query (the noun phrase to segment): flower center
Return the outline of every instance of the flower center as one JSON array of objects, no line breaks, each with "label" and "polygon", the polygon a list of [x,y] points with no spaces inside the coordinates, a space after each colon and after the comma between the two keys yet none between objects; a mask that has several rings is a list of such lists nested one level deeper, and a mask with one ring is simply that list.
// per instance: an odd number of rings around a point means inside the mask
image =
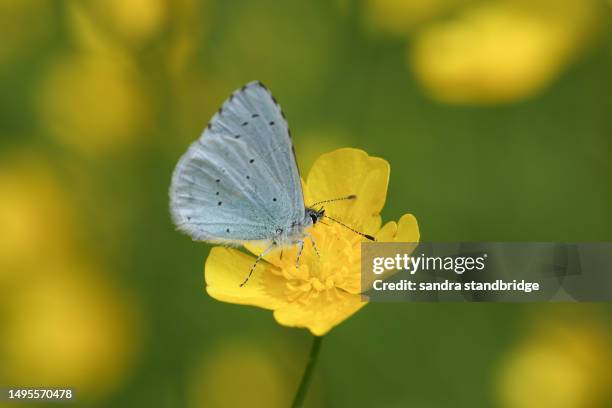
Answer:
[{"label": "flower center", "polygon": [[361,237],[337,225],[318,225],[309,231],[312,235],[320,255],[318,256],[308,237],[299,261],[299,268],[295,264],[297,251],[290,251],[289,256],[283,257],[281,270],[287,281],[286,286],[288,299],[292,301],[306,302],[313,297],[317,297],[323,294],[328,295],[338,295],[338,290],[346,290],[360,285],[360,249]]}]

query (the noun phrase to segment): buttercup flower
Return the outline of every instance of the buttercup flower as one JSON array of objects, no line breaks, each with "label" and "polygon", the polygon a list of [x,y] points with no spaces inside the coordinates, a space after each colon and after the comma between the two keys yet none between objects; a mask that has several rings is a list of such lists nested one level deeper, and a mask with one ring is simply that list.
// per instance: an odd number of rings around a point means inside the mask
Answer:
[{"label": "buttercup flower", "polygon": [[60,142],[84,153],[93,154],[118,151],[135,146],[142,141],[150,111],[147,103],[146,92],[139,79],[139,71],[130,58],[121,52],[101,52],[94,51],[74,54],[58,60],[49,70],[43,82],[38,101],[41,118],[50,131],[50,135]]},{"label": "buttercup flower", "polygon": [[[319,223],[309,229],[320,253],[319,258],[308,239],[300,259],[299,268],[296,267],[297,247],[287,248],[275,252],[265,258],[267,262],[260,262],[246,286],[239,287],[255,261],[255,257],[232,248],[213,247],[205,263],[206,289],[209,295],[218,300],[233,303],[256,306],[273,310],[276,321],[283,326],[308,328],[314,335],[322,336],[367,304],[361,297],[360,253],[363,237],[336,223],[323,221],[327,224]],[[415,217],[409,214],[402,216],[398,222],[390,222],[382,226],[380,212],[384,205],[390,173],[389,164],[381,158],[369,157],[363,150],[344,148],[320,156],[315,162],[304,184],[305,204],[355,194],[357,199],[326,204],[325,209],[331,216],[364,233],[375,236],[376,241],[419,242],[419,230]],[[256,255],[262,252],[260,247],[248,246],[249,250]]]},{"label": "buttercup flower", "polygon": [[605,402],[608,398],[612,380],[611,372],[612,358],[610,351],[610,336],[600,322],[584,319],[580,322],[573,321],[565,322],[559,321],[539,322],[539,327],[509,353],[501,366],[497,385],[501,406],[505,408],[562,408],[599,407],[608,406]]},{"label": "buttercup flower", "polygon": [[568,63],[578,56],[599,24],[598,3],[590,0],[539,0],[530,2],[516,1],[484,2],[468,8],[454,18],[435,22],[419,32],[408,50],[408,60],[416,76],[434,98],[449,103],[495,103],[512,102],[533,96],[559,77]]},{"label": "buttercup flower", "polygon": [[[221,343],[209,346],[206,353],[197,359],[190,376],[186,406],[190,408],[215,407],[285,408],[290,406],[293,397],[295,384],[299,381],[303,369],[301,359],[295,359],[296,349],[273,337],[249,337],[249,339],[225,337]],[[316,386],[309,393],[309,407],[319,407],[322,401]],[[283,361],[282,366],[277,363]]]}]

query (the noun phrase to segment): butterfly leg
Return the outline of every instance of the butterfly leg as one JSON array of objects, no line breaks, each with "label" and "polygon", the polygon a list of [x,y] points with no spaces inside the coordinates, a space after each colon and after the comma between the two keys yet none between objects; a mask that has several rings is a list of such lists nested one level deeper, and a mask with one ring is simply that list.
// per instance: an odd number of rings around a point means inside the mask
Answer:
[{"label": "butterfly leg", "polygon": [[245,279],[240,285],[240,287],[242,287],[247,283],[255,269],[257,265],[264,257],[267,254],[276,247],[277,243],[276,242],[272,242],[272,244],[261,253],[260,254],[256,259],[256,260],[250,270],[248,275]]},{"label": "butterfly leg", "polygon": [[320,254],[317,247],[314,239],[311,234],[307,233],[304,235],[309,238],[312,244],[314,250],[318,257],[320,258]]},{"label": "butterfly leg", "polygon": [[304,240],[300,240],[295,243],[298,245],[298,249],[296,261],[296,268],[299,268],[299,260],[303,250],[304,246]]}]

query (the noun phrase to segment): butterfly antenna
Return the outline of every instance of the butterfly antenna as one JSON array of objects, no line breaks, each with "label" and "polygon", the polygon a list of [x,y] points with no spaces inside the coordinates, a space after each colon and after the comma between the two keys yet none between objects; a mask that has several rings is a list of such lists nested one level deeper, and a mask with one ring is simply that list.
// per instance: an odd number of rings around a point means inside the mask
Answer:
[{"label": "butterfly antenna", "polygon": [[355,233],[368,239],[372,241],[376,241],[375,237],[372,236],[361,232],[345,224],[338,220],[327,215],[323,215],[323,217],[330,219],[330,220],[335,222],[348,229]]},{"label": "butterfly antenna", "polygon": [[343,197],[316,202],[310,205],[310,207],[314,207],[320,204],[322,204],[339,201],[348,200],[352,200],[357,198],[357,196],[353,194],[345,197]]}]

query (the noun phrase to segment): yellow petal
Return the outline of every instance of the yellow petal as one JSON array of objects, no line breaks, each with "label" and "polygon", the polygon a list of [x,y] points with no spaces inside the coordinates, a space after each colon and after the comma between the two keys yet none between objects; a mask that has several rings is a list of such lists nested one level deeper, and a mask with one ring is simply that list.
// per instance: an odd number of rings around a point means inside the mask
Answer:
[{"label": "yellow petal", "polygon": [[390,242],[394,241],[394,239],[397,233],[398,227],[396,221],[390,221],[383,225],[383,227],[375,234],[376,242]]},{"label": "yellow petal", "polygon": [[[281,265],[281,253],[286,256],[287,248],[280,248],[280,247],[272,250],[263,257],[263,259],[275,266],[280,267]],[[264,243],[256,241],[244,243],[244,248],[254,255],[257,256],[261,255],[270,245],[269,243]]]},{"label": "yellow petal", "polygon": [[420,232],[416,218],[411,214],[404,214],[397,223],[391,222],[384,225],[375,236],[378,242],[419,242],[420,238]]},{"label": "yellow petal", "polygon": [[394,238],[396,242],[420,242],[420,232],[417,220],[412,214],[404,214],[398,222],[398,229],[396,234]]},{"label": "yellow petal", "polygon": [[[403,242],[418,242],[421,238],[421,234],[419,230],[419,225],[414,215],[410,214],[404,214],[397,223],[397,227],[393,235],[388,239],[382,239],[382,241]],[[378,239],[378,234],[376,236]]]},{"label": "yellow petal", "polygon": [[[403,253],[410,254],[415,250],[420,239],[420,235],[418,225],[415,217],[410,214],[404,214],[397,223],[392,221],[385,224],[378,232],[375,236],[378,242],[401,243],[408,243],[405,245],[401,245]],[[366,291],[372,287],[372,284],[375,279],[386,279],[398,272],[395,270],[391,270],[379,275],[374,275],[369,273],[361,277],[359,282],[361,291]],[[410,243],[415,243],[412,246]]]},{"label": "yellow petal", "polygon": [[307,179],[307,193],[306,202],[307,206],[317,201],[332,199],[355,194],[357,199],[326,204],[325,208],[330,215],[338,218],[352,226],[360,228],[367,233],[373,233],[380,227],[381,219],[379,214],[384,205],[386,196],[390,170],[388,163],[384,159],[368,156],[365,151],[349,148],[343,148],[322,155],[315,161]]},{"label": "yellow petal", "polygon": [[274,309],[284,304],[285,279],[271,271],[273,266],[264,262],[259,262],[257,266],[246,285],[240,286],[248,274],[256,259],[236,249],[221,247],[213,247],[205,263],[205,272],[206,290],[210,296],[218,300],[231,303],[256,306],[267,309]]},{"label": "yellow petal", "polygon": [[[274,311],[274,317],[278,323],[285,326],[305,328],[309,329],[313,335],[322,336],[334,327],[342,322],[368,303],[361,300],[361,295],[349,294],[340,290],[336,290],[335,293],[325,292],[320,293],[318,297],[311,299],[308,303],[304,304],[297,302],[290,303]],[[333,296],[333,300],[329,298]]]}]

